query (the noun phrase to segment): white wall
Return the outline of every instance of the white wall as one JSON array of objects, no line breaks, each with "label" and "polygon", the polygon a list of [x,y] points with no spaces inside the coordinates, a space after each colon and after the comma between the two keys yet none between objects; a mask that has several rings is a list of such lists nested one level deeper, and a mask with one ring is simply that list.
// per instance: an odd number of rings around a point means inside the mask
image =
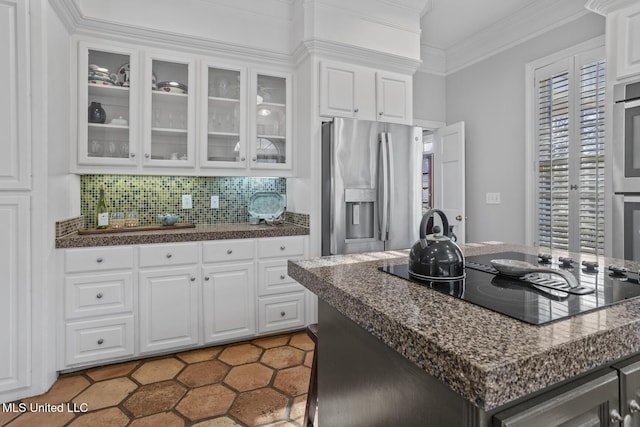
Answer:
[{"label": "white wall", "polygon": [[446,122],[446,80],[444,76],[418,71],[413,75],[413,109],[414,119],[418,119],[430,121]]},{"label": "white wall", "polygon": [[[466,188],[467,242],[494,240],[525,244],[525,93],[525,65],[535,60],[604,34],[605,22],[602,16],[591,13],[562,27],[548,32],[446,77],[446,123],[464,121],[466,125]],[[487,192],[501,192],[501,205],[486,205],[485,200]]]}]

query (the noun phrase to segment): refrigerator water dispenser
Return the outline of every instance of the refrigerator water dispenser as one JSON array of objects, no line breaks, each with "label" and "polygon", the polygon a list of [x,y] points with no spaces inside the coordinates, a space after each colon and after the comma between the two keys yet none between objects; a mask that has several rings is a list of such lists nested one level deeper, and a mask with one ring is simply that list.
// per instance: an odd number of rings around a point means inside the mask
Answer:
[{"label": "refrigerator water dispenser", "polygon": [[374,237],[375,190],[371,189],[345,189],[345,196],[346,210],[345,208],[346,239],[370,239]]}]

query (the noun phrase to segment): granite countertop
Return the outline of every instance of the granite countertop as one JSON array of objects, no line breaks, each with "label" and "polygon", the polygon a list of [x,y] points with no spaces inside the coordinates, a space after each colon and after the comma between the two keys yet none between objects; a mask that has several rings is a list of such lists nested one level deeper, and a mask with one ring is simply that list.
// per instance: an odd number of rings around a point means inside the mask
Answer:
[{"label": "granite countertop", "polygon": [[[487,411],[544,388],[640,351],[640,299],[631,300],[610,307],[541,326],[530,325],[472,304],[379,271],[379,266],[407,263],[409,250],[345,255],[289,262],[289,275],[339,311],[431,375],[439,379],[465,398]],[[460,246],[466,256],[512,251],[537,254],[541,249],[495,242]],[[638,270],[640,264],[604,259],[604,265],[615,263]],[[595,258],[553,251],[553,255],[569,256],[578,261]]]},{"label": "granite countertop", "polygon": [[76,232],[64,236],[56,239],[56,248],[69,248],[103,246],[161,243],[186,242],[193,241],[274,237],[305,235],[309,234],[308,228],[286,223],[278,226],[260,225],[251,225],[247,223],[234,223],[232,224],[198,225],[194,228],[150,231],[131,232],[91,235],[80,235]]}]

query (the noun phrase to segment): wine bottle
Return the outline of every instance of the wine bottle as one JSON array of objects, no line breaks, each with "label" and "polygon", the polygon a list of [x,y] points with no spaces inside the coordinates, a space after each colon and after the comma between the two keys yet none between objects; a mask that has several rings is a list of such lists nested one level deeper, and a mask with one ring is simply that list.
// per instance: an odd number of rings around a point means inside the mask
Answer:
[{"label": "wine bottle", "polygon": [[104,229],[108,228],[109,224],[109,213],[107,205],[105,200],[104,193],[104,186],[101,184],[99,188],[99,198],[96,209],[96,228],[100,229]]}]

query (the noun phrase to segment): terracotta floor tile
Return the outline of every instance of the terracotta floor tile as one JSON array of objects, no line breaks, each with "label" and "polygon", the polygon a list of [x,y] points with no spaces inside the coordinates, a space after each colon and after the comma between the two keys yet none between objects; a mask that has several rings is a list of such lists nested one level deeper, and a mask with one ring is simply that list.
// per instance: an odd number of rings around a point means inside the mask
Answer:
[{"label": "terracotta floor tile", "polygon": [[72,376],[64,377],[55,382],[49,391],[45,394],[21,400],[28,405],[31,403],[44,404],[44,403],[55,404],[72,401],[71,400],[90,385],[90,382],[84,377],[80,375],[74,375]]},{"label": "terracotta floor tile", "polygon": [[119,427],[123,427],[129,424],[130,419],[118,408],[110,408],[88,413],[74,419],[69,425],[69,427],[93,427],[100,426]]},{"label": "terracotta floor tile", "polygon": [[134,368],[140,364],[140,361],[136,361],[132,362],[124,363],[95,368],[90,370],[85,374],[95,381],[99,381],[125,376],[129,374]]},{"label": "terracotta floor tile", "polygon": [[180,359],[187,363],[194,363],[213,359],[222,351],[222,347],[209,347],[205,348],[176,354],[176,356]]},{"label": "terracotta floor tile", "polygon": [[185,423],[184,420],[177,415],[171,412],[165,412],[147,416],[142,418],[138,418],[131,422],[130,427],[184,427]]},{"label": "terracotta floor tile", "polygon": [[184,368],[185,364],[176,358],[168,357],[147,362],[142,365],[130,376],[142,384],[148,384],[168,380],[173,378]]},{"label": "terracotta floor tile", "polygon": [[91,411],[117,405],[129,395],[132,391],[136,389],[136,384],[127,378],[118,378],[95,383],[93,384],[75,398],[72,401],[78,405],[86,404],[89,410]]},{"label": "terracotta floor tile", "polygon": [[312,350],[316,347],[314,343],[305,332],[304,332],[293,335],[289,343],[289,345],[296,347],[302,350]]},{"label": "terracotta floor tile", "polygon": [[308,352],[307,352],[305,356],[304,365],[308,367],[312,367],[313,363],[313,356],[314,352],[312,351]]},{"label": "terracotta floor tile", "polygon": [[311,369],[304,366],[298,366],[296,367],[290,368],[278,371],[273,384],[276,388],[283,391],[292,396],[296,396],[307,393]]},{"label": "terracotta floor tile", "polygon": [[282,394],[270,388],[264,388],[240,394],[231,407],[229,413],[242,422],[249,426],[259,425],[284,419],[288,402],[288,398]]},{"label": "terracotta floor tile", "polygon": [[216,360],[210,360],[189,365],[180,373],[177,379],[189,387],[197,387],[211,384],[219,382],[225,377],[230,368],[225,364]]},{"label": "terracotta floor tile", "polygon": [[305,415],[307,396],[307,394],[304,394],[293,399],[293,401],[290,412],[289,418],[294,421],[298,422],[301,426],[303,424],[303,420]]},{"label": "terracotta floor tile", "polygon": [[234,427],[238,426],[242,427],[242,425],[237,423],[231,419],[227,417],[220,417],[222,418],[217,418],[209,420],[204,421],[193,425],[192,427]]},{"label": "terracotta floor tile", "polygon": [[186,393],[187,389],[175,381],[166,381],[142,386],[137,390],[125,401],[123,406],[136,418],[158,413],[165,412],[173,408],[180,399]]},{"label": "terracotta floor tile", "polygon": [[233,367],[224,380],[224,382],[233,388],[241,392],[263,387],[267,386],[270,382],[274,371],[259,363],[252,363],[244,365]]},{"label": "terracotta floor tile", "polygon": [[65,425],[74,418],[74,414],[71,412],[58,412],[54,413],[50,412],[26,412],[8,424],[9,427],[61,427]]},{"label": "terracotta floor tile", "polygon": [[215,384],[208,386],[202,387],[189,391],[176,407],[176,410],[192,421],[201,420],[205,418],[219,416],[225,414],[236,397],[236,393],[219,384]]},{"label": "terracotta floor tile", "polygon": [[266,349],[286,345],[291,337],[288,335],[278,335],[252,340],[252,344],[259,346]]},{"label": "terracotta floor tile", "polygon": [[281,369],[302,364],[304,356],[304,352],[296,348],[288,346],[283,346],[265,350],[261,358],[261,362],[276,369]]},{"label": "terracotta floor tile", "polygon": [[262,349],[251,344],[243,344],[239,345],[235,345],[225,348],[218,357],[218,359],[233,366],[257,361],[262,353]]}]

